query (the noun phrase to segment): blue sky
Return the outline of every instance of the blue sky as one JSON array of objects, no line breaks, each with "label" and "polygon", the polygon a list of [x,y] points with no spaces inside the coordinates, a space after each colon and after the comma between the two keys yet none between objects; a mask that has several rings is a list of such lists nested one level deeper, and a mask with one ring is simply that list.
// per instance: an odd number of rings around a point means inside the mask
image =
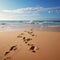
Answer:
[{"label": "blue sky", "polygon": [[52,19],[50,20],[55,19],[60,19],[60,0],[0,0],[0,20],[47,20],[45,19],[49,20]]}]

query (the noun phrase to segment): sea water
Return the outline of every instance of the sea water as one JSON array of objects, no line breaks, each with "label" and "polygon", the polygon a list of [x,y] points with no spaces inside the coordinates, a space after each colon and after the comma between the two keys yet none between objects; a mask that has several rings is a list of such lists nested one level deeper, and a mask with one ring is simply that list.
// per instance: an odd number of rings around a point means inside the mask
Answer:
[{"label": "sea water", "polygon": [[5,20],[5,21],[0,20],[0,32],[3,31],[18,31],[34,28],[32,29],[39,30],[46,30],[47,32],[47,30],[60,31],[60,20],[18,20],[20,21],[16,20],[11,20],[13,21],[7,20],[9,21]]}]

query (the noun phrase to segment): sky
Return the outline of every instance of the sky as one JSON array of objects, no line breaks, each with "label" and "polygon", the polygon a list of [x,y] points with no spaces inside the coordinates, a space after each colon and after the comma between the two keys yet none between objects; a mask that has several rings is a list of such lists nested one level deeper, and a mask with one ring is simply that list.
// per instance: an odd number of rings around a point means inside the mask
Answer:
[{"label": "sky", "polygon": [[0,0],[0,20],[54,20],[52,19],[56,20],[60,20],[60,0]]}]

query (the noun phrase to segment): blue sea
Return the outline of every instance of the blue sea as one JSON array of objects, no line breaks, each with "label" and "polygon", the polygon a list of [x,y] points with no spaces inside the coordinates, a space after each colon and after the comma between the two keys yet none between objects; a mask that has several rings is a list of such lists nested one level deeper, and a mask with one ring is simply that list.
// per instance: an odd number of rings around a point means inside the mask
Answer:
[{"label": "blue sea", "polygon": [[52,31],[60,31],[60,20],[21,20],[19,21],[15,20],[17,21],[11,20],[13,21],[7,20],[9,21],[5,20],[5,21],[0,20],[0,32],[3,31],[16,31],[27,30],[33,28],[35,30],[39,30]]}]

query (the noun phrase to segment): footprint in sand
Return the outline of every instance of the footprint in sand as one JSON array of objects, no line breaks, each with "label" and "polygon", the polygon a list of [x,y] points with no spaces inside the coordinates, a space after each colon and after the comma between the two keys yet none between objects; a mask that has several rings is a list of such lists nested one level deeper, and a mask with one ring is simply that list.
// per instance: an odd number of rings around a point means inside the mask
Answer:
[{"label": "footprint in sand", "polygon": [[17,38],[22,38],[24,34],[25,33],[22,33],[18,35]]},{"label": "footprint in sand", "polygon": [[33,39],[32,38],[28,38],[25,40],[29,41]]},{"label": "footprint in sand", "polygon": [[10,52],[11,51],[6,51],[8,52],[5,52],[4,56],[8,55]]},{"label": "footprint in sand", "polygon": [[11,57],[7,57],[2,60],[12,60]]},{"label": "footprint in sand", "polygon": [[36,35],[32,34],[30,35],[34,36]]},{"label": "footprint in sand", "polygon": [[9,50],[9,51],[6,51],[4,55],[5,56],[9,54],[10,52],[10,51],[15,50],[13,51],[17,50],[17,46],[16,48],[17,45],[12,46]]},{"label": "footprint in sand", "polygon": [[23,40],[28,41],[32,40],[32,38],[29,38],[23,37]]},{"label": "footprint in sand", "polygon": [[32,32],[34,31],[24,31],[26,32],[32,36],[34,36],[36,35]]},{"label": "footprint in sand", "polygon": [[27,39],[25,38],[27,37],[23,37],[23,40]]},{"label": "footprint in sand", "polygon": [[21,35],[24,35],[24,33],[21,33]]},{"label": "footprint in sand", "polygon": [[20,35],[18,35],[17,38],[22,38],[22,36]]},{"label": "footprint in sand", "polygon": [[[10,54],[10,51],[12,51],[15,50],[13,51],[17,50],[17,47],[16,46],[18,45],[13,45],[15,46],[10,47],[9,51],[5,52],[4,56],[8,55],[7,56],[8,56],[9,52]],[[6,58],[3,59],[5,60],[11,60],[11,57],[6,57]]]},{"label": "footprint in sand", "polygon": [[27,43],[31,40],[33,39],[31,38],[29,38],[23,37],[24,42]]},{"label": "footprint in sand", "polygon": [[37,52],[35,51],[40,49],[32,44],[26,44],[31,47],[28,49],[33,52]]},{"label": "footprint in sand", "polygon": [[17,45],[12,46],[9,50],[9,51],[16,50],[17,50],[17,46],[16,48]]}]

